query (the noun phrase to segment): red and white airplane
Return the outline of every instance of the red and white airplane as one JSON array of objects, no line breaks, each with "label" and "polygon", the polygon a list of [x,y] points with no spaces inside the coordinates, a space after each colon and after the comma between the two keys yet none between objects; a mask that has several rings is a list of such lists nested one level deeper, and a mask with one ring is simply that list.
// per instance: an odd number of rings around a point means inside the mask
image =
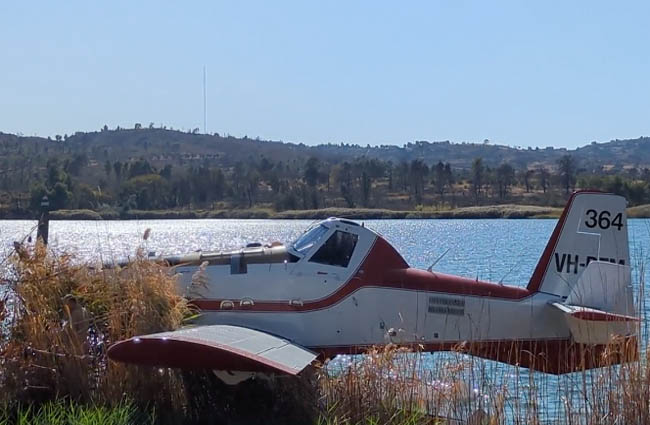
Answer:
[{"label": "red and white airplane", "polygon": [[[107,353],[113,361],[161,367],[212,369],[223,380],[234,384],[256,373],[297,374],[315,360],[342,354],[363,353],[368,347],[390,343],[413,345],[424,351],[460,350],[469,354],[556,374],[613,364],[636,358],[636,343],[639,324],[632,293],[625,198],[611,194],[583,191],[572,194],[526,287],[511,286],[412,268],[381,235],[350,220],[332,218],[314,225],[290,245],[252,246],[232,252],[203,252],[164,258],[181,276],[182,287],[202,314],[195,326],[174,331],[135,337],[112,345]],[[613,338],[617,349],[611,350]]]}]

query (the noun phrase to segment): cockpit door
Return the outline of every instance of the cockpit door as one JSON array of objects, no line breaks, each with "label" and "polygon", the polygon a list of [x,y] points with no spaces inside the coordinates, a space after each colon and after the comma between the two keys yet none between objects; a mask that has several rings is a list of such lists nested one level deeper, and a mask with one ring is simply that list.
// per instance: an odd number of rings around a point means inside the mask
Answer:
[{"label": "cockpit door", "polygon": [[314,247],[301,261],[300,269],[307,275],[314,277],[318,283],[325,285],[333,291],[351,279],[361,265],[375,238],[373,233],[359,226],[340,222],[331,222],[329,226],[329,230],[322,238],[319,245]]}]

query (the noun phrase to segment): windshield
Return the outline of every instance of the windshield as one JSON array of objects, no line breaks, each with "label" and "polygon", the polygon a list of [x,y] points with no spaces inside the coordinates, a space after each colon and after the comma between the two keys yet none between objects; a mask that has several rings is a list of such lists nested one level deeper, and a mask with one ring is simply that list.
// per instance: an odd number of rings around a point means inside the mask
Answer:
[{"label": "windshield", "polygon": [[299,237],[292,245],[293,250],[294,250],[300,254],[303,255],[322,238],[324,234],[328,232],[329,229],[322,225],[319,225],[309,230]]}]

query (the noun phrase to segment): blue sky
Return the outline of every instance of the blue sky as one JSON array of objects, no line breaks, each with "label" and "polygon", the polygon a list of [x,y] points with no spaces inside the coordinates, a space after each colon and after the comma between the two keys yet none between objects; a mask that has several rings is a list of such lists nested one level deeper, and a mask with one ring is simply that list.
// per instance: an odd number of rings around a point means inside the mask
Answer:
[{"label": "blue sky", "polygon": [[102,125],[132,127],[135,122],[163,124],[182,129],[203,127],[202,67],[206,65],[208,77],[208,131],[312,144],[330,142],[401,144],[414,140],[489,141],[514,146],[579,146],[590,142],[650,135],[650,2],[456,1],[395,2],[353,1],[312,2],[122,1],[100,2],[78,1],[3,1],[0,10],[0,131],[44,136],[99,129]]}]

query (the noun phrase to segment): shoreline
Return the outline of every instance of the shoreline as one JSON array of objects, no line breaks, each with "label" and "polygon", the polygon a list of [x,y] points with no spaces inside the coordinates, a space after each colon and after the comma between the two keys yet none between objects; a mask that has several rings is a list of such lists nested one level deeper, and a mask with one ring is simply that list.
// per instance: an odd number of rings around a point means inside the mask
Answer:
[{"label": "shoreline", "polygon": [[[301,219],[319,220],[335,216],[357,220],[382,219],[523,219],[530,218],[539,219],[543,218],[558,219],[563,208],[530,205],[502,204],[466,207],[444,210],[429,208],[418,210],[393,210],[377,208],[325,208],[321,209],[277,211],[267,208],[208,210],[132,210],[120,213],[113,211],[95,211],[86,209],[74,210],[57,210],[50,213],[50,220],[144,220],[167,219],[276,219],[280,220]],[[0,220],[38,220],[35,215],[20,212],[0,211]],[[650,218],[650,205],[641,205],[626,209],[629,218]]]},{"label": "shoreline", "polygon": [[[276,219],[280,220],[295,219],[325,219],[333,216],[358,220],[377,219],[513,219],[536,218],[558,218],[562,212],[562,208],[527,205],[504,204],[498,205],[475,206],[440,210],[429,208],[418,210],[393,210],[377,208],[324,208],[320,209],[276,211],[267,208],[212,210],[132,210],[120,213],[115,211],[71,210],[57,210],[50,213],[50,220],[138,220],[161,219]],[[0,211],[0,220],[16,219],[37,220],[35,215],[14,212]]]}]

